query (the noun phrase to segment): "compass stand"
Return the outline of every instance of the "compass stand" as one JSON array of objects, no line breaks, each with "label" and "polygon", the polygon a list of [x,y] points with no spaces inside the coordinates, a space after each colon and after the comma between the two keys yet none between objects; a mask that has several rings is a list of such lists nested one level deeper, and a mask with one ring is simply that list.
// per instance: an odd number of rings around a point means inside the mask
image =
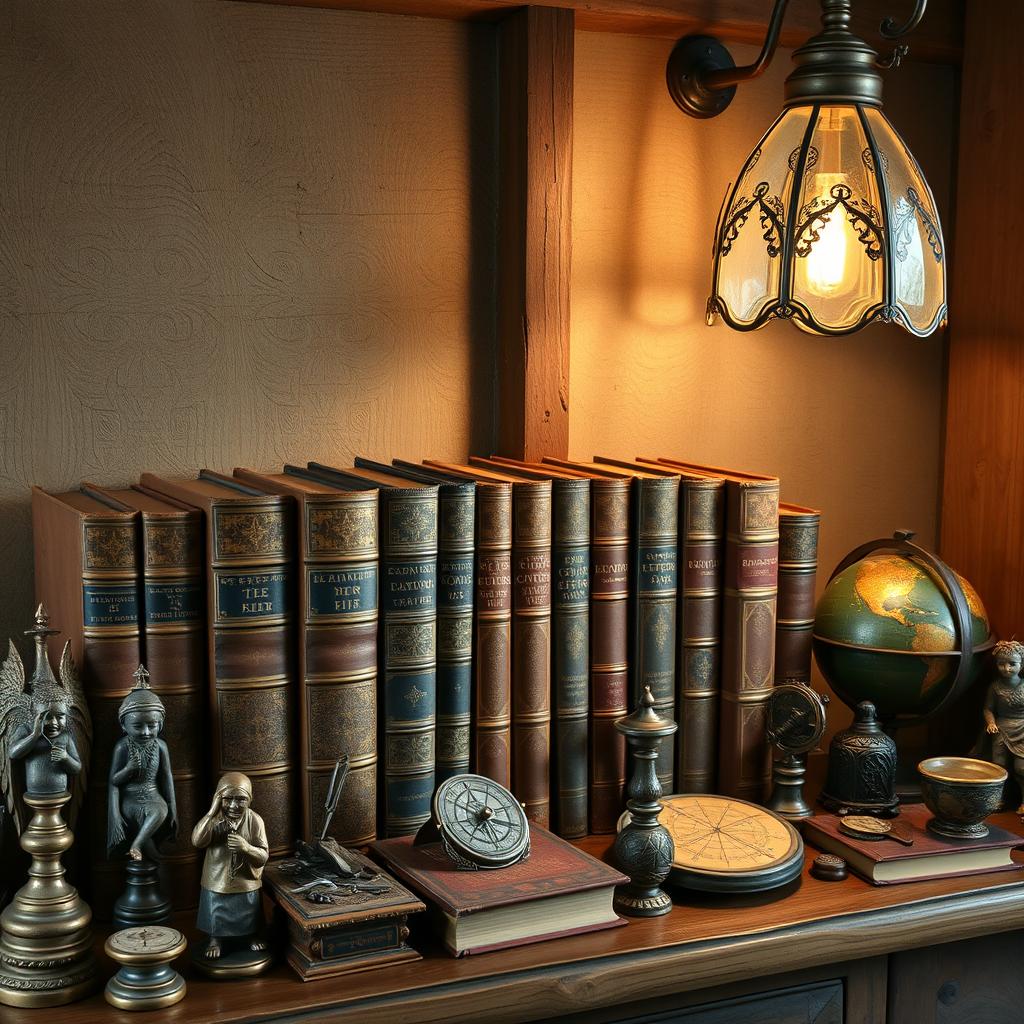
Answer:
[{"label": "compass stand", "polygon": [[806,755],[787,753],[783,758],[774,762],[772,778],[773,786],[771,796],[766,806],[771,810],[790,821],[797,821],[813,816],[813,811],[804,798],[803,789],[806,777]]},{"label": "compass stand", "polygon": [[613,904],[615,910],[628,916],[646,917],[667,914],[672,907],[672,899],[661,887],[671,868],[674,845],[670,833],[658,820],[661,809],[662,789],[656,773],[656,762],[662,739],[676,732],[676,723],[661,717],[656,710],[651,690],[647,686],[635,713],[615,723],[616,729],[625,735],[633,753],[634,771],[628,790],[630,798],[627,805],[631,820],[617,835],[613,849],[614,860],[630,878],[629,884],[616,889]]},{"label": "compass stand", "polygon": [[70,799],[70,793],[38,794],[28,792],[24,798],[34,813],[19,842],[32,859],[28,881],[17,893],[0,918],[0,1004],[24,1007],[47,1007],[67,1004],[85,996],[97,986],[97,978],[91,929],[91,910],[65,878],[60,855],[72,846],[73,836],[59,812]]}]

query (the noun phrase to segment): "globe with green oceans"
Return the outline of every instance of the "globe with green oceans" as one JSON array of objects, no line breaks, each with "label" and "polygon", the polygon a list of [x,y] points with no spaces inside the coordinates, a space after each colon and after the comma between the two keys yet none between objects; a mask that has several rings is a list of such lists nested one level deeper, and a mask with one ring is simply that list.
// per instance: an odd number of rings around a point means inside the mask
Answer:
[{"label": "globe with green oceans", "polygon": [[[901,552],[880,550],[870,553],[842,570],[829,581],[816,608],[813,643],[815,657],[821,671],[835,693],[851,707],[864,700],[872,701],[882,721],[903,717],[927,717],[951,692],[959,661],[952,599],[919,557]],[[970,612],[969,680],[974,680],[984,663],[984,654],[994,645],[985,608],[972,585],[956,573]]]}]

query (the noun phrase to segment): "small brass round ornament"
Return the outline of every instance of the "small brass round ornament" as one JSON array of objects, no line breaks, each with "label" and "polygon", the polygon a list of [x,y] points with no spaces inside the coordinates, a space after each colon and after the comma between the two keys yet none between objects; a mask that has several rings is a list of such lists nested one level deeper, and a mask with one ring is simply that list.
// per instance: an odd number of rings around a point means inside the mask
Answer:
[{"label": "small brass round ornament", "polygon": [[169,1007],[183,999],[186,993],[186,982],[170,965],[186,948],[185,938],[177,929],[157,925],[123,929],[112,934],[105,943],[105,953],[122,967],[107,984],[104,995],[108,1003],[122,1010],[149,1010]]},{"label": "small brass round ornament", "polygon": [[848,877],[848,871],[846,861],[841,857],[832,854],[822,853],[815,858],[810,869],[810,874],[817,879],[825,881],[841,881]]}]

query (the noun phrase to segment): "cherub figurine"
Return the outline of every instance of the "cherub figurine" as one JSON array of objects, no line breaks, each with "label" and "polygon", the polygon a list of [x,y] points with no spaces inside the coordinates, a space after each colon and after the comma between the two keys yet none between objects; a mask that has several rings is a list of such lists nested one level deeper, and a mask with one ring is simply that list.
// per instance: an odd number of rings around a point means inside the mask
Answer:
[{"label": "cherub figurine", "polygon": [[1015,640],[997,642],[992,650],[997,674],[988,687],[983,711],[985,731],[976,747],[983,756],[1012,772],[1021,790],[1022,801],[1016,812],[1024,816],[1024,688],[1021,670],[1024,663],[1024,644]]},{"label": "cherub figurine", "polygon": [[158,695],[149,687],[149,672],[141,664],[134,674],[137,683],[119,706],[119,720],[124,734],[113,747],[109,780],[108,807],[108,857],[126,854],[134,861],[157,860],[157,845],[167,838],[174,839],[178,828],[174,788],[168,746],[159,735],[164,725],[165,708]]},{"label": "cherub figurine", "polygon": [[34,638],[36,651],[35,671],[26,685],[24,666],[13,642],[9,641],[8,655],[0,669],[0,787],[19,836],[28,825],[30,815],[23,799],[25,793],[48,794],[70,793],[65,819],[73,827],[86,785],[86,768],[91,740],[91,723],[85,697],[75,669],[69,643],[65,644],[59,667],[59,680],[54,676],[46,651],[46,638],[59,632],[48,628],[48,615],[41,604],[36,611],[34,628],[25,632]]},{"label": "cherub figurine", "polygon": [[250,779],[242,773],[230,770],[222,775],[208,811],[195,827],[191,839],[194,847],[206,850],[202,875],[197,927],[209,936],[205,947],[198,951],[197,957],[211,967],[224,953],[224,939],[234,939],[245,951],[232,954],[232,960],[248,963],[250,973],[254,966],[265,961],[269,965],[261,898],[263,868],[270,856],[264,821],[251,807],[252,787]]}]

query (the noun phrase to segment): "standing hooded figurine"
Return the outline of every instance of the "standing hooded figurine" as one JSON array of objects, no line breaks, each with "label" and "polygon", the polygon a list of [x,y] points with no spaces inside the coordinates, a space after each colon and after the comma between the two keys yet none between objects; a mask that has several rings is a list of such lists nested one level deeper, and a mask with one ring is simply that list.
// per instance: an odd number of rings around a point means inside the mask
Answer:
[{"label": "standing hooded figurine", "polygon": [[160,893],[157,870],[158,846],[163,840],[176,837],[178,825],[169,750],[164,740],[160,738],[166,714],[162,700],[149,686],[149,672],[141,664],[134,674],[136,684],[119,706],[119,719],[124,735],[117,741],[112,752],[108,797],[108,858],[128,856],[128,883],[125,893],[115,902],[113,920],[120,927],[163,923],[170,919],[170,904]]},{"label": "standing hooded figurine", "polygon": [[266,938],[261,895],[263,869],[270,855],[264,821],[251,807],[252,783],[245,774],[230,770],[221,776],[209,810],[194,828],[191,839],[194,847],[206,850],[196,927],[209,936],[206,946],[196,949],[192,960],[204,973],[221,978],[246,977],[261,973],[273,962]]}]

